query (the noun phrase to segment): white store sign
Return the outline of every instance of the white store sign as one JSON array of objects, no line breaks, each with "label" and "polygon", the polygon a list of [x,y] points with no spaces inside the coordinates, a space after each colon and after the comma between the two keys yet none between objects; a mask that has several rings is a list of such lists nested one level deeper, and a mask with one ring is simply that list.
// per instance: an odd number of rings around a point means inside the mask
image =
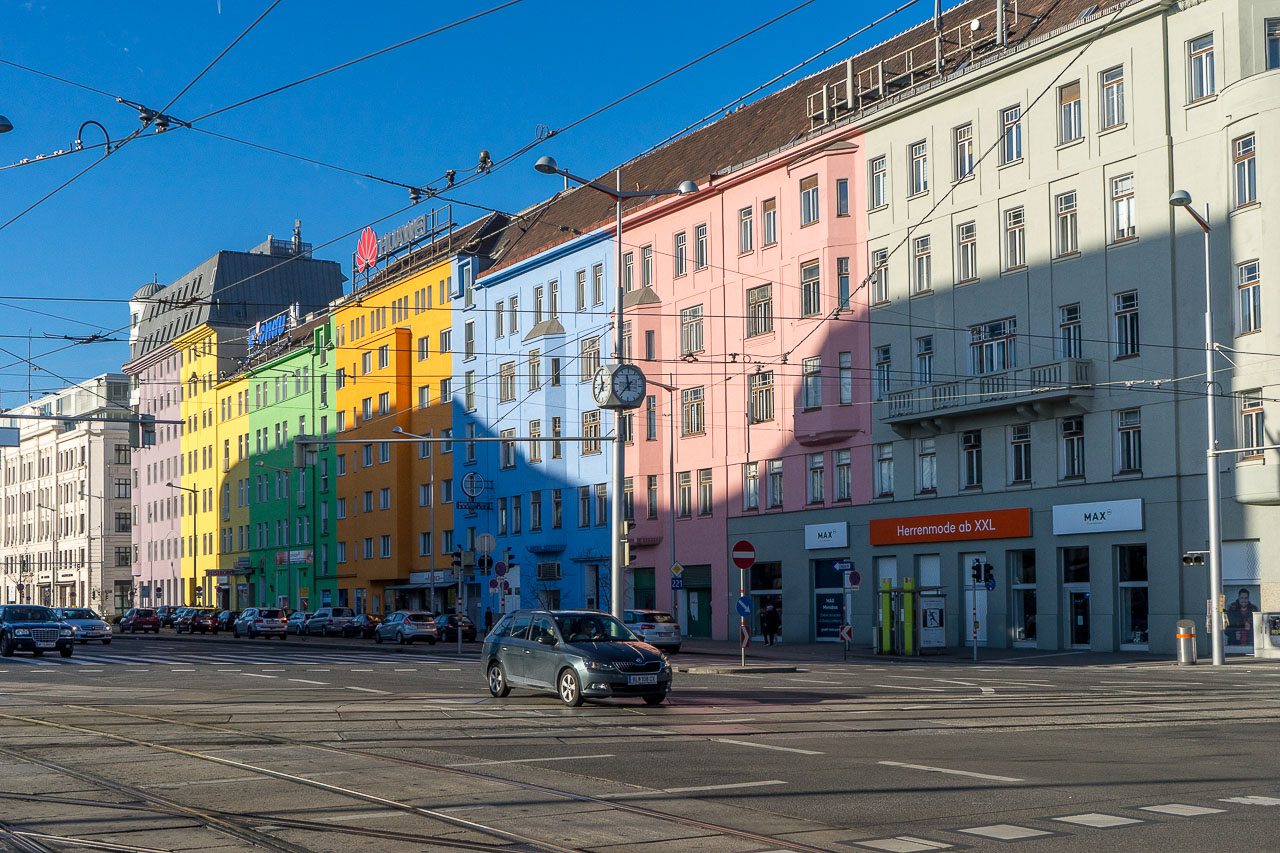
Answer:
[{"label": "white store sign", "polygon": [[807,550],[835,548],[847,548],[847,522],[836,522],[834,523],[805,525],[805,546]]},{"label": "white store sign", "polygon": [[1105,501],[1053,506],[1053,531],[1055,535],[1140,530],[1144,527],[1142,498],[1117,501]]}]

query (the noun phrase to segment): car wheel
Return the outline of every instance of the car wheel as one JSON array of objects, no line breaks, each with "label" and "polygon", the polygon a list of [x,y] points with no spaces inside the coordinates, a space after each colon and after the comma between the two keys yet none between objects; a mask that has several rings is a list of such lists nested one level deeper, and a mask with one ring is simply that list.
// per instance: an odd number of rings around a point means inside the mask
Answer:
[{"label": "car wheel", "polygon": [[279,638],[283,641],[287,640],[287,634],[283,633],[279,634]]},{"label": "car wheel", "polygon": [[375,631],[373,636],[374,642],[381,645],[384,641],[380,633]]},{"label": "car wheel", "polygon": [[666,697],[665,694],[658,694],[654,695],[646,695],[642,698],[647,705],[660,705]]},{"label": "car wheel", "polygon": [[435,645],[437,641],[437,637],[430,637],[429,635],[428,640],[429,645]]},{"label": "car wheel", "polygon": [[0,636],[0,656],[7,657],[13,657],[15,650],[8,635]]},{"label": "car wheel", "polygon": [[561,673],[558,679],[558,690],[561,700],[566,706],[573,707],[580,706],[583,702],[579,679],[573,669],[566,668]]},{"label": "car wheel", "polygon": [[397,643],[403,645],[406,641],[404,636],[402,632],[397,632],[396,637]]},{"label": "car wheel", "polygon": [[131,623],[129,629],[130,633],[132,633],[136,634],[137,630],[136,625],[135,625]]},{"label": "car wheel", "polygon": [[102,641],[103,645],[108,645],[112,642],[111,641],[110,639],[105,639]]},{"label": "car wheel", "polygon": [[61,657],[66,658],[70,658],[73,653],[73,646],[64,646],[59,649],[59,653]]},{"label": "car wheel", "polygon": [[488,672],[488,684],[491,695],[498,698],[506,697],[510,692],[510,686],[505,677],[505,672],[500,663],[496,662],[490,665]]}]

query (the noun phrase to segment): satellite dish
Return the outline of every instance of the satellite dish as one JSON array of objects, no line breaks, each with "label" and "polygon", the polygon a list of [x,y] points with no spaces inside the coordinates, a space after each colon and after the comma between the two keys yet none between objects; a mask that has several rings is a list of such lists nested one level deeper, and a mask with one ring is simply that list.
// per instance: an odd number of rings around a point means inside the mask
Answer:
[{"label": "satellite dish", "polygon": [[980,30],[982,26],[980,19],[973,19],[970,23],[969,27],[972,32],[976,32]]}]

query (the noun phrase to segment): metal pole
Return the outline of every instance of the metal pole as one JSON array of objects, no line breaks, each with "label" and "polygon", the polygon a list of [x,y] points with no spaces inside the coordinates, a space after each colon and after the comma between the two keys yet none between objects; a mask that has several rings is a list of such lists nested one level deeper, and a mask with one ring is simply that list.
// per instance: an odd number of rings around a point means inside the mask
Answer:
[{"label": "metal pole", "polygon": [[[611,536],[611,614],[620,621],[623,617],[623,575],[621,539],[622,502],[625,456],[625,443],[622,439],[622,410],[614,410],[613,417],[615,440],[613,444],[613,467],[610,523],[606,526]],[[623,304],[625,296],[623,276],[621,231],[622,227],[622,198],[621,173],[620,168],[616,171],[617,193],[615,200],[615,238],[617,254],[617,262],[614,326],[614,365],[622,364]]]},{"label": "metal pole", "polygon": [[[972,633],[973,659],[976,663],[978,659],[978,635],[979,631],[978,627],[977,604],[977,577],[976,573],[972,573],[972,578],[971,582],[972,590],[972,612],[973,618]],[[975,559],[975,568],[981,564]]]},{"label": "metal pole", "polygon": [[464,589],[462,577],[462,567],[459,566],[457,582],[457,600],[455,608],[457,654],[460,656],[462,652],[462,627],[461,620],[465,611],[464,600]]},{"label": "metal pole", "polygon": [[[745,667],[745,644],[743,635],[746,629],[746,616],[740,616],[740,639],[741,665]],[[740,599],[745,597],[745,569],[740,569]]]},{"label": "metal pole", "polygon": [[[669,503],[670,549],[672,566],[676,565],[676,530],[674,464],[674,440],[675,436],[674,427],[674,375],[669,373],[668,378],[669,382],[668,393],[669,400],[667,414],[669,423],[668,436],[668,471]],[[679,597],[676,590],[672,590],[672,596],[674,615],[679,623]]]},{"label": "metal pole", "polygon": [[434,518],[436,510],[436,502],[434,478],[434,466],[435,450],[427,443],[427,447],[430,452],[429,461],[429,473],[428,498],[430,502],[429,513],[429,527],[431,534],[431,554],[429,558],[430,603],[429,610],[434,614],[439,612],[436,606],[435,572],[436,568],[435,555],[439,545],[434,534]]},{"label": "metal pole", "polygon": [[[1207,440],[1206,460],[1210,578],[1210,603],[1213,616],[1209,627],[1213,666],[1225,664],[1224,638],[1221,624],[1219,598],[1222,587],[1219,488],[1216,455],[1216,411],[1210,265],[1210,234],[1208,228],[1204,228],[1205,282],[1205,345]],[[1209,221],[1209,209],[1206,204],[1205,222]]]}]

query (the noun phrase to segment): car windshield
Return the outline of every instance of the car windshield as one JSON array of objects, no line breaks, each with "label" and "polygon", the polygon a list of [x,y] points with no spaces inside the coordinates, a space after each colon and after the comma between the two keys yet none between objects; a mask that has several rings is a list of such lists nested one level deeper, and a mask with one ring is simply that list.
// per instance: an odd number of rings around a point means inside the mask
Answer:
[{"label": "car windshield", "polygon": [[642,622],[663,623],[673,623],[675,620],[670,614],[661,612],[637,612],[638,620]]},{"label": "car windshield", "polygon": [[55,614],[48,608],[36,606],[7,607],[4,612],[4,620],[11,622],[40,622],[57,621]]},{"label": "car windshield", "polygon": [[64,609],[62,612],[64,619],[78,619],[83,620],[98,619],[102,618],[97,613],[90,609]]},{"label": "car windshield", "polygon": [[257,612],[257,616],[264,618],[271,618],[276,619],[282,617],[282,611],[277,609],[264,609]]},{"label": "car windshield", "polygon": [[611,616],[600,614],[562,614],[556,616],[557,625],[568,642],[623,642],[636,640],[635,635],[620,622]]},{"label": "car windshield", "polygon": [[407,615],[406,619],[411,622],[420,623],[431,622],[435,618],[429,613],[412,613]]}]

